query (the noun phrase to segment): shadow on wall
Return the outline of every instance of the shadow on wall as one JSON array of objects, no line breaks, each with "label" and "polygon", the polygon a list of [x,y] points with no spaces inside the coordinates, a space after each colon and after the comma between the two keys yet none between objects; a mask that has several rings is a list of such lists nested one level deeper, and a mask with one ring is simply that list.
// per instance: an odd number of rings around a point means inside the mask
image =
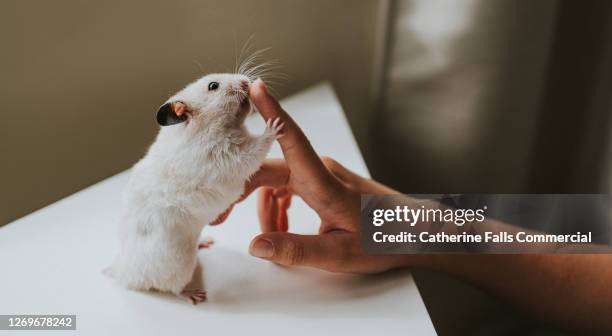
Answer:
[{"label": "shadow on wall", "polygon": [[386,87],[384,91],[385,107],[378,119],[384,125],[375,132],[376,176],[408,193],[451,193],[474,192],[513,193],[530,192],[594,192],[602,190],[602,177],[610,124],[610,42],[611,3],[606,1],[574,2],[567,0],[548,0],[532,2],[472,0],[459,2],[451,1],[400,0],[396,2]]}]

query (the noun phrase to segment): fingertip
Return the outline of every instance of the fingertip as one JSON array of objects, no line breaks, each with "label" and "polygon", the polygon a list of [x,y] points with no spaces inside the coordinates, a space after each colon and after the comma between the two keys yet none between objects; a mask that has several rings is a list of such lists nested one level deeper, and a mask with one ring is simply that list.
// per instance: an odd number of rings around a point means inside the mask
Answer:
[{"label": "fingertip", "polygon": [[265,233],[277,231],[276,219],[278,211],[277,204],[272,194],[273,190],[272,188],[265,187],[260,189],[258,200],[258,204],[257,208],[261,231]]},{"label": "fingertip", "polygon": [[249,253],[253,256],[266,259],[271,258],[274,254],[274,247],[273,243],[269,240],[264,238],[261,235],[252,240],[249,249]]},{"label": "fingertip", "polygon": [[284,112],[275,97],[268,91],[266,85],[261,79],[257,79],[251,86],[249,93],[250,99],[255,106],[259,114],[266,120],[278,118],[284,114]]},{"label": "fingertip", "polygon": [[266,95],[267,93],[267,88],[264,82],[259,78],[258,78],[251,84],[249,92],[251,98],[258,98]]}]

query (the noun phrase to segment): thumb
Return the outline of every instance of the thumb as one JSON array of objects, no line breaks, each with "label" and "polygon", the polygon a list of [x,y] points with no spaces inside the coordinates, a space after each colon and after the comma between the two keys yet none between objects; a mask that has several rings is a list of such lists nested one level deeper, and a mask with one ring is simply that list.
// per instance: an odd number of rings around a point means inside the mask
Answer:
[{"label": "thumb", "polygon": [[346,245],[342,243],[343,234],[323,235],[302,235],[283,232],[271,232],[258,235],[252,242],[249,253],[253,256],[272,261],[279,264],[287,266],[307,266],[330,270],[335,270],[343,261],[343,256],[348,255],[341,249]]}]

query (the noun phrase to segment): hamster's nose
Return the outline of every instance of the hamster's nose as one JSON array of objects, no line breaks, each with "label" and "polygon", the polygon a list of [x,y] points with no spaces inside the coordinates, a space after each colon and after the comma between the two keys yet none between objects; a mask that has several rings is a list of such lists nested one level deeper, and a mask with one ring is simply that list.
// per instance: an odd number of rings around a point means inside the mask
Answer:
[{"label": "hamster's nose", "polygon": [[241,88],[245,91],[248,91],[249,87],[249,82],[246,80],[241,80],[240,83]]}]

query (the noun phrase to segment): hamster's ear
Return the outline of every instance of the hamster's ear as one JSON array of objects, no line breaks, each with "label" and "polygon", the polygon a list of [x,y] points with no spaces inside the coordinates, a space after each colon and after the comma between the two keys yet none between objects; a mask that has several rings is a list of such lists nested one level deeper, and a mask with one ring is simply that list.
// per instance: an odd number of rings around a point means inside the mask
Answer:
[{"label": "hamster's ear", "polygon": [[185,122],[188,118],[186,111],[185,104],[181,102],[167,102],[161,106],[157,112],[156,117],[157,123],[162,126],[168,126]]}]

